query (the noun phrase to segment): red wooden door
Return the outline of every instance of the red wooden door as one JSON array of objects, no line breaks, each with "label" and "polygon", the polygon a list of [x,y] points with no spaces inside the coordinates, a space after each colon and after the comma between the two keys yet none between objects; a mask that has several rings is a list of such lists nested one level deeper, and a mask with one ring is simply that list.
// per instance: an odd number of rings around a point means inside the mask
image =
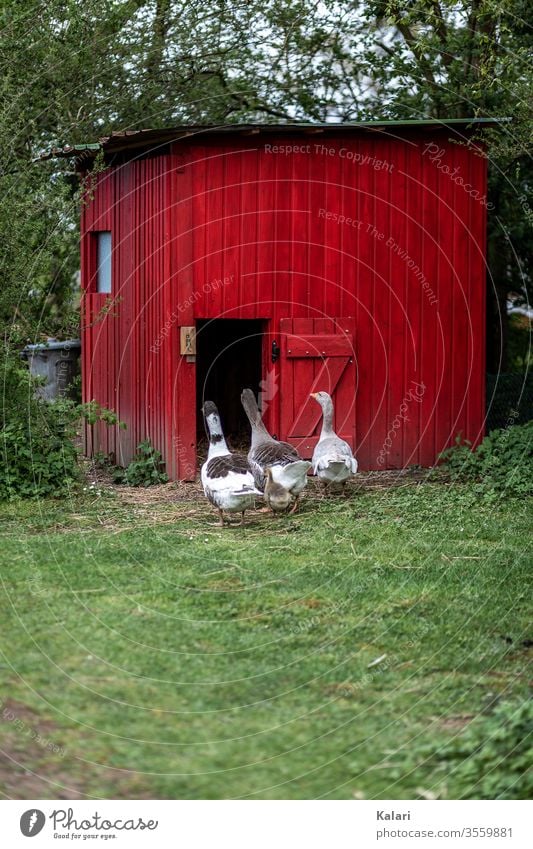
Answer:
[{"label": "red wooden door", "polygon": [[280,324],[281,355],[280,372],[280,438],[295,446],[303,458],[310,458],[319,437],[322,420],[321,408],[309,394],[325,390],[332,396],[335,409],[334,425],[337,432],[355,451],[355,405],[356,369],[354,349],[355,329],[355,320],[349,317],[333,319],[281,319]]}]

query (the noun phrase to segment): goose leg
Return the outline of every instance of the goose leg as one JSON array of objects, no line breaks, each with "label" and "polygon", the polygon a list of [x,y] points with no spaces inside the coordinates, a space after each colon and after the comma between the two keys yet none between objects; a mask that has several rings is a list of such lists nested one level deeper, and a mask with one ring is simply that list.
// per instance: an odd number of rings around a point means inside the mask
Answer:
[{"label": "goose leg", "polygon": [[221,527],[225,526],[224,525],[224,521],[223,510],[219,508],[220,524]]},{"label": "goose leg", "polygon": [[242,511],[241,514],[241,525],[245,525],[244,524],[245,511]]},{"label": "goose leg", "polygon": [[297,495],[293,506],[289,512],[289,516],[295,513],[298,507],[300,498],[300,495]]}]

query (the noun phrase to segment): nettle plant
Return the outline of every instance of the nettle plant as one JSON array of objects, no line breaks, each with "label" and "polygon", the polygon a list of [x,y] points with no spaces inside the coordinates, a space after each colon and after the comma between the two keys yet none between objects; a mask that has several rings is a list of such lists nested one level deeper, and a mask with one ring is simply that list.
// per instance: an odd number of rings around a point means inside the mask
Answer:
[{"label": "nettle plant", "polygon": [[489,715],[474,720],[464,731],[435,751],[427,750],[429,757],[427,765],[436,765],[435,776],[443,776],[448,795],[454,795],[466,799],[528,799],[533,792],[533,776],[531,772],[531,732],[533,720],[533,701],[529,699],[522,702],[503,702]]},{"label": "nettle plant", "polygon": [[149,486],[168,482],[168,476],[165,472],[161,453],[153,447],[149,439],[140,443],[137,448],[136,456],[125,469],[120,468],[116,468],[113,474],[115,482],[124,484],[130,486]]},{"label": "nettle plant", "polygon": [[441,454],[444,468],[449,472],[452,479],[462,481],[472,481],[476,490],[481,494],[493,496],[503,493],[508,495],[523,496],[533,495],[533,422],[492,431],[473,452],[469,442],[462,442],[458,436],[456,445]]},{"label": "nettle plant", "polygon": [[20,387],[18,404],[12,404],[0,424],[0,500],[15,498],[58,497],[69,493],[81,478],[78,460],[78,452],[74,440],[78,433],[80,420],[84,420],[93,428],[98,421],[110,426],[126,427],[114,412],[93,401],[81,404],[67,398],[62,398],[49,402],[35,396],[35,381],[27,373],[17,377]]}]

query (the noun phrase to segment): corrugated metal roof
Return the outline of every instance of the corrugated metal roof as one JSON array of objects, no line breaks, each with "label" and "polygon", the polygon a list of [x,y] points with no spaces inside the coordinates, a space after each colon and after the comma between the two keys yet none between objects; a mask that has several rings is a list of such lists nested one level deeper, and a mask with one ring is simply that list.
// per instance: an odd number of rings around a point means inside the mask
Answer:
[{"label": "corrugated metal roof", "polygon": [[39,159],[43,160],[61,157],[66,158],[76,157],[82,160],[93,158],[100,149],[109,152],[118,152],[125,149],[146,147],[150,145],[166,144],[193,136],[208,134],[212,135],[225,134],[253,135],[263,133],[295,133],[300,132],[312,134],[359,131],[386,131],[389,127],[396,130],[407,129],[418,129],[425,130],[450,127],[467,129],[476,127],[491,126],[510,121],[510,118],[481,118],[470,118],[391,120],[378,120],[344,123],[299,123],[269,124],[255,123],[220,125],[183,125],[171,128],[114,131],[110,135],[100,138],[97,143],[70,145],[55,147],[41,154]]}]

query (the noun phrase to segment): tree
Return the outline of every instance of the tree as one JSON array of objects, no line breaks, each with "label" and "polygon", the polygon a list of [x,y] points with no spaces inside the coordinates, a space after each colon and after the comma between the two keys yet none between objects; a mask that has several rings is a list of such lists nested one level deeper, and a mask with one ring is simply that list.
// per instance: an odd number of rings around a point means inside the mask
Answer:
[{"label": "tree", "polygon": [[60,332],[63,315],[72,302],[77,250],[75,181],[66,163],[33,163],[34,156],[51,146],[92,141],[114,129],[170,126],[180,123],[307,120],[318,121],[432,117],[511,116],[514,122],[492,133],[490,141],[490,190],[496,213],[491,216],[489,293],[493,312],[493,369],[504,354],[499,324],[505,316],[504,303],[509,290],[531,292],[531,89],[531,5],[525,0],[281,0],[217,0],[209,4],[186,0],[6,0],[0,5],[0,143],[5,154],[0,175],[3,203],[0,209],[0,237],[3,247],[2,268],[5,284],[0,295],[0,315],[5,335],[8,325],[18,341],[40,332]]},{"label": "tree", "polygon": [[[507,365],[507,319],[506,304],[509,292],[518,292],[528,301],[533,293],[533,201],[532,197],[533,173],[532,161],[533,91],[531,70],[533,7],[524,0],[465,0],[458,2],[447,0],[376,0],[365,5],[365,19],[368,25],[368,55],[377,48],[378,69],[374,71],[377,78],[390,84],[380,86],[379,94],[385,113],[395,117],[472,117],[476,116],[509,117],[513,120],[489,134],[489,197],[493,210],[489,217],[487,294],[488,306],[488,369],[495,373]],[[378,107],[374,97],[372,108]]]}]

